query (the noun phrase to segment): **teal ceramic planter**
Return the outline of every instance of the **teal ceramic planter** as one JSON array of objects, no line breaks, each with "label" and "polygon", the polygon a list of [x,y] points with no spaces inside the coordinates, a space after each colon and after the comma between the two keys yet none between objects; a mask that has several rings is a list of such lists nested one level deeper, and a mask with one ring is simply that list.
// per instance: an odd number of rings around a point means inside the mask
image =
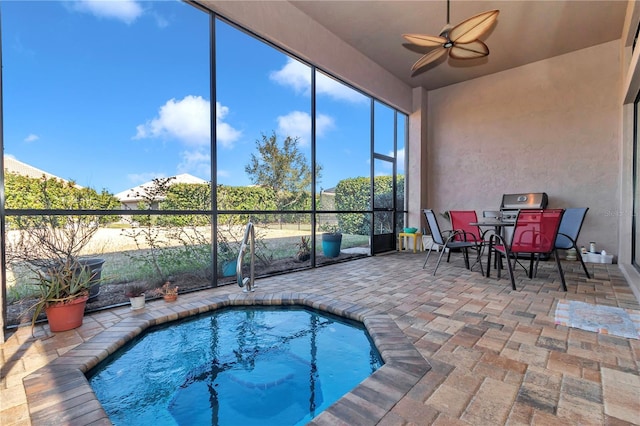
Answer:
[{"label": "teal ceramic planter", "polygon": [[340,254],[342,235],[341,233],[323,233],[322,236],[322,246],[324,255],[331,258],[338,257]]},{"label": "teal ceramic planter", "polygon": [[235,261],[228,261],[223,264],[222,268],[222,272],[224,277],[228,277],[236,275],[236,268],[237,262]]}]

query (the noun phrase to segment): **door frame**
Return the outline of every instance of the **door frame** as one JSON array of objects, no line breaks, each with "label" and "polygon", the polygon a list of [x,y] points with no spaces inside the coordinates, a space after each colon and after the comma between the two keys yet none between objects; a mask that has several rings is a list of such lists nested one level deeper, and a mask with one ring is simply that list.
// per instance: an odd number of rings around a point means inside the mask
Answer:
[{"label": "door frame", "polygon": [[[371,236],[372,240],[371,249],[373,254],[383,253],[396,250],[396,225],[397,219],[397,192],[396,188],[397,180],[397,174],[396,159],[392,157],[374,152],[373,154],[371,182],[371,206],[373,214],[372,219]],[[392,189],[391,206],[376,206],[375,181],[376,172],[375,167],[377,161],[381,161],[390,163],[392,171]],[[384,218],[387,223],[382,225],[386,225],[392,232],[380,233],[376,233],[378,217],[382,216],[378,213],[391,213]]]}]

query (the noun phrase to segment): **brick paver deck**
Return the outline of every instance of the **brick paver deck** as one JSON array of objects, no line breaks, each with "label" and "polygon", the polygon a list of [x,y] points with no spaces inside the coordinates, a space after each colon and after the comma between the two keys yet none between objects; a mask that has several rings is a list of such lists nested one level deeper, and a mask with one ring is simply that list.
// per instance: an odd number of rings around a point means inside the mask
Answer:
[{"label": "brick paver deck", "polygon": [[148,302],[143,312],[135,313],[124,307],[85,316],[82,328],[52,335],[46,325],[36,327],[33,338],[28,327],[20,329],[0,346],[0,425],[110,424],[83,376],[85,372],[147,326],[228,304],[261,303],[300,303],[323,308],[364,321],[385,359],[386,365],[314,420],[319,425],[390,425],[609,424],[613,425],[640,424],[640,340],[622,338],[555,325],[554,316],[557,300],[574,300],[640,310],[638,302],[615,265],[589,265],[594,278],[587,280],[577,262],[564,262],[569,292],[563,293],[553,262],[544,262],[534,280],[529,280],[521,269],[517,274],[518,290],[512,291],[508,279],[485,278],[478,272],[466,271],[459,260],[441,264],[436,277],[430,275],[435,259],[422,271],[423,253],[401,253],[368,258],[307,271],[258,280],[256,293],[245,296],[236,285],[181,296],[172,305],[161,301]]}]

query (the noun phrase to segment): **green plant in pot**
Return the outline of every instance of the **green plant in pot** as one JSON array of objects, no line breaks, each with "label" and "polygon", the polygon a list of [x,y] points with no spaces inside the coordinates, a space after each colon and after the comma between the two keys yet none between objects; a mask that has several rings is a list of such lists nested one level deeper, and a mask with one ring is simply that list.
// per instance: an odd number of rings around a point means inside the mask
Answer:
[{"label": "green plant in pot", "polygon": [[322,235],[322,244],[323,252],[326,257],[334,258],[339,256],[340,252],[342,237],[342,233],[338,230],[337,226],[326,226],[322,228],[325,231]]},{"label": "green plant in pot", "polygon": [[61,272],[70,267],[74,267],[78,273],[86,269],[90,270],[89,298],[98,296],[104,259],[97,257],[86,257],[83,253],[98,229],[98,220],[93,216],[84,216],[78,215],[68,216],[44,215],[42,216],[27,216],[17,217],[15,226],[17,232],[14,238],[7,242],[7,264],[19,268],[27,268],[37,275],[41,271],[61,267]]},{"label": "green plant in pot", "polygon": [[297,261],[302,262],[309,260],[311,256],[310,239],[309,237],[301,236],[301,241],[296,244],[297,250],[296,254],[294,257]]},{"label": "green plant in pot", "polygon": [[48,267],[37,271],[37,282],[38,300],[33,307],[32,328],[41,313],[45,312],[52,332],[59,332],[73,329],[82,325],[86,303],[89,296],[89,289],[92,279],[92,274],[89,268],[80,264],[76,261],[69,261],[62,263],[53,263]]}]

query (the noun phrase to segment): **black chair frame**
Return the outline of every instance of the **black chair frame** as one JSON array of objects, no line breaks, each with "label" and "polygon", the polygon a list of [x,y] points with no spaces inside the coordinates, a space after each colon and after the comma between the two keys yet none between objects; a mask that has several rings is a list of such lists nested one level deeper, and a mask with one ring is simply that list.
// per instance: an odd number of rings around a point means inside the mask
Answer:
[{"label": "black chair frame", "polygon": [[[501,259],[503,255],[507,263],[507,267],[510,277],[513,290],[517,290],[515,283],[514,268],[516,262],[519,263],[517,255],[526,253],[519,252],[518,254],[510,252],[510,247],[513,242],[511,240],[508,244],[498,233],[491,236],[490,247],[494,248],[493,252],[500,260],[497,266],[497,277],[500,278],[501,264]],[[563,270],[557,251],[557,247],[555,243],[553,244],[551,252],[555,258],[556,264],[561,281],[563,291],[567,292],[567,288]],[[546,253],[529,253],[529,257],[530,265],[528,271],[528,276],[531,280],[533,276],[534,267],[537,271],[537,266],[541,255]],[[505,249],[502,251],[495,249],[497,245],[496,241]],[[490,262],[490,258],[492,251],[490,249],[488,262]],[[513,267],[510,259],[514,259],[514,263]],[[520,265],[527,271],[523,264]],[[558,234],[556,229],[556,239]]]},{"label": "black chair frame", "polygon": [[[481,247],[477,241],[475,235],[462,231],[456,231],[450,230],[444,231],[446,234],[446,238],[440,229],[434,212],[430,209],[424,209],[423,213],[429,226],[434,243],[442,248],[435,268],[432,274],[435,276],[444,254],[448,250],[448,254],[447,261],[449,261],[450,255],[452,250],[460,249],[463,253],[466,268],[471,270],[473,266],[470,266],[469,260],[468,249],[473,248],[477,250],[480,255]],[[429,249],[423,267],[425,268],[433,248],[433,244]],[[481,272],[484,276],[482,262],[477,262],[480,266]],[[455,240],[457,235],[462,235],[462,241]]]},{"label": "black chair frame", "polygon": [[[587,267],[577,246],[577,241],[589,207],[583,208],[567,208],[562,218],[558,235],[556,239],[555,246],[556,249],[567,250],[572,248],[576,250],[577,256],[579,260],[587,278],[591,278]],[[535,268],[537,272],[538,263],[536,262]],[[565,242],[562,238],[566,238]]]}]

